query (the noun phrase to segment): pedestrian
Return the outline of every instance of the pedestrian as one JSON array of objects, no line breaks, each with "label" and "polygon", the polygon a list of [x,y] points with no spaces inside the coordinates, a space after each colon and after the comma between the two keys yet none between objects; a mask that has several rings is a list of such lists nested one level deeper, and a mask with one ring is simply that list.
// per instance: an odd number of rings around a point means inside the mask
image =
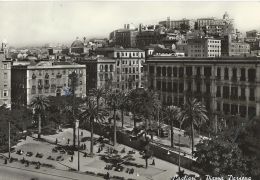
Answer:
[{"label": "pedestrian", "polygon": [[73,156],[71,156],[71,162],[73,162]]},{"label": "pedestrian", "polygon": [[84,156],[85,157],[87,157],[87,153],[85,151]]},{"label": "pedestrian", "polygon": [[70,139],[68,139],[67,142],[68,145],[70,143]]},{"label": "pedestrian", "polygon": [[56,137],[56,142],[54,143],[58,144],[58,141]]},{"label": "pedestrian", "polygon": [[7,158],[5,158],[4,164],[7,164]]},{"label": "pedestrian", "polygon": [[83,131],[81,131],[81,136],[83,136]]},{"label": "pedestrian", "polygon": [[86,150],[86,144],[84,144],[84,150]]},{"label": "pedestrian", "polygon": [[152,164],[153,165],[155,165],[155,159],[153,159]]},{"label": "pedestrian", "polygon": [[106,177],[108,179],[110,179],[110,175],[109,172],[107,172]]}]

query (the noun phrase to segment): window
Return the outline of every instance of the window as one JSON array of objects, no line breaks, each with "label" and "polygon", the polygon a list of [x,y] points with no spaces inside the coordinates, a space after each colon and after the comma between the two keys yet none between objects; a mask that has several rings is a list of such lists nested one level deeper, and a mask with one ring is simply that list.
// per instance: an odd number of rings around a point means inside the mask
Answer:
[{"label": "window", "polygon": [[7,64],[4,64],[4,69],[7,69]]},{"label": "window", "polygon": [[222,87],[218,86],[217,87],[216,97],[221,97],[221,88]]},{"label": "window", "polygon": [[250,88],[249,95],[249,99],[250,101],[254,101],[255,99],[255,89],[254,88]]},{"label": "window", "polygon": [[186,74],[188,77],[192,76],[192,67],[186,67]]},{"label": "window", "polygon": [[241,87],[241,93],[240,100],[245,100],[246,99],[245,94],[245,88]]},{"label": "window", "polygon": [[229,99],[227,98],[229,98],[229,87],[227,86],[223,86],[223,98]]},{"label": "window", "polygon": [[240,81],[245,81],[246,80],[245,75],[245,68],[241,68],[241,72]]},{"label": "window", "polygon": [[184,74],[184,69],[185,68],[181,67],[179,69],[179,77],[181,77],[182,78]]},{"label": "window", "polygon": [[251,82],[255,82],[256,74],[256,70],[254,69],[249,69],[248,72],[248,81]]},{"label": "window", "polygon": [[220,80],[221,80],[221,68],[217,68],[217,79]]},{"label": "window", "polygon": [[227,68],[225,68],[224,73],[224,80],[229,80],[229,69]]},{"label": "window", "polygon": [[4,79],[7,79],[7,73],[4,73]]},{"label": "window", "polygon": [[6,97],[8,96],[8,91],[6,90],[3,91],[3,96]]}]

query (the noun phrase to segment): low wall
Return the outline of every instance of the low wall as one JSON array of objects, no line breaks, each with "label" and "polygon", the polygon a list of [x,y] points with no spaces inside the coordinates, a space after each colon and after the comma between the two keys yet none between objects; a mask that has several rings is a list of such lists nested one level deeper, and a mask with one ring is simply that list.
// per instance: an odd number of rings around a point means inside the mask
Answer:
[{"label": "low wall", "polygon": [[[161,146],[152,142],[151,141],[150,145],[152,152],[153,150],[153,155],[158,158],[174,164],[178,165],[179,156],[178,152],[172,151],[171,150]],[[130,140],[129,136],[126,132],[118,131],[117,132],[117,142],[138,150],[141,150],[141,141],[139,140]],[[181,167],[197,172],[197,168],[196,170],[193,165],[196,162],[188,157],[180,156],[181,162]],[[96,134],[105,136],[105,132],[103,131],[104,125],[99,125],[95,124],[94,127],[95,131],[93,132]],[[168,150],[171,153],[169,154],[168,155]]]}]

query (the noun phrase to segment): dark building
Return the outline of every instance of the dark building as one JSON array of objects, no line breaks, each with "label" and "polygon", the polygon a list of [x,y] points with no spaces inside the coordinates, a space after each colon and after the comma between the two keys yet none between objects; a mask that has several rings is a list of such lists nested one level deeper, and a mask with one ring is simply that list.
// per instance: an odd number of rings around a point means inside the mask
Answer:
[{"label": "dark building", "polygon": [[165,34],[160,33],[156,31],[141,31],[136,37],[136,44],[138,48],[144,48],[145,46],[149,46],[151,44],[163,44],[163,40],[165,40],[167,35]]},{"label": "dark building", "polygon": [[123,29],[121,30],[117,30],[115,33],[115,45],[124,47],[125,48],[129,48],[136,47],[136,37],[138,33],[136,30],[127,29]]},{"label": "dark building", "polygon": [[195,97],[204,103],[209,113],[212,125],[217,126],[218,120],[224,117],[235,116],[248,119],[254,116],[260,116],[260,87],[259,83],[260,79],[260,59],[256,57],[230,57],[208,58],[181,58],[156,56],[158,57],[151,57],[146,60],[146,68],[145,75],[147,83],[147,88],[153,89],[159,92],[162,103],[166,105],[172,105],[183,106],[183,105],[189,97]]}]

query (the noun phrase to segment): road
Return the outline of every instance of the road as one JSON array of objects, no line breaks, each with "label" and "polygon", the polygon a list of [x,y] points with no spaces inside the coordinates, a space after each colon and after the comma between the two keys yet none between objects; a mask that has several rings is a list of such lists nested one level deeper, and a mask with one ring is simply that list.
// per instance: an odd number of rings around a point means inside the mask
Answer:
[{"label": "road", "polygon": [[[71,172],[69,172],[65,173],[62,171],[55,173],[50,174],[47,172],[43,172],[35,170],[36,171],[12,167],[1,165],[0,166],[0,179],[3,180],[33,180],[31,179],[35,178],[35,180],[84,180],[95,180],[100,179],[100,178],[92,176],[78,174]],[[69,177],[68,174],[66,173],[70,173]]]}]

